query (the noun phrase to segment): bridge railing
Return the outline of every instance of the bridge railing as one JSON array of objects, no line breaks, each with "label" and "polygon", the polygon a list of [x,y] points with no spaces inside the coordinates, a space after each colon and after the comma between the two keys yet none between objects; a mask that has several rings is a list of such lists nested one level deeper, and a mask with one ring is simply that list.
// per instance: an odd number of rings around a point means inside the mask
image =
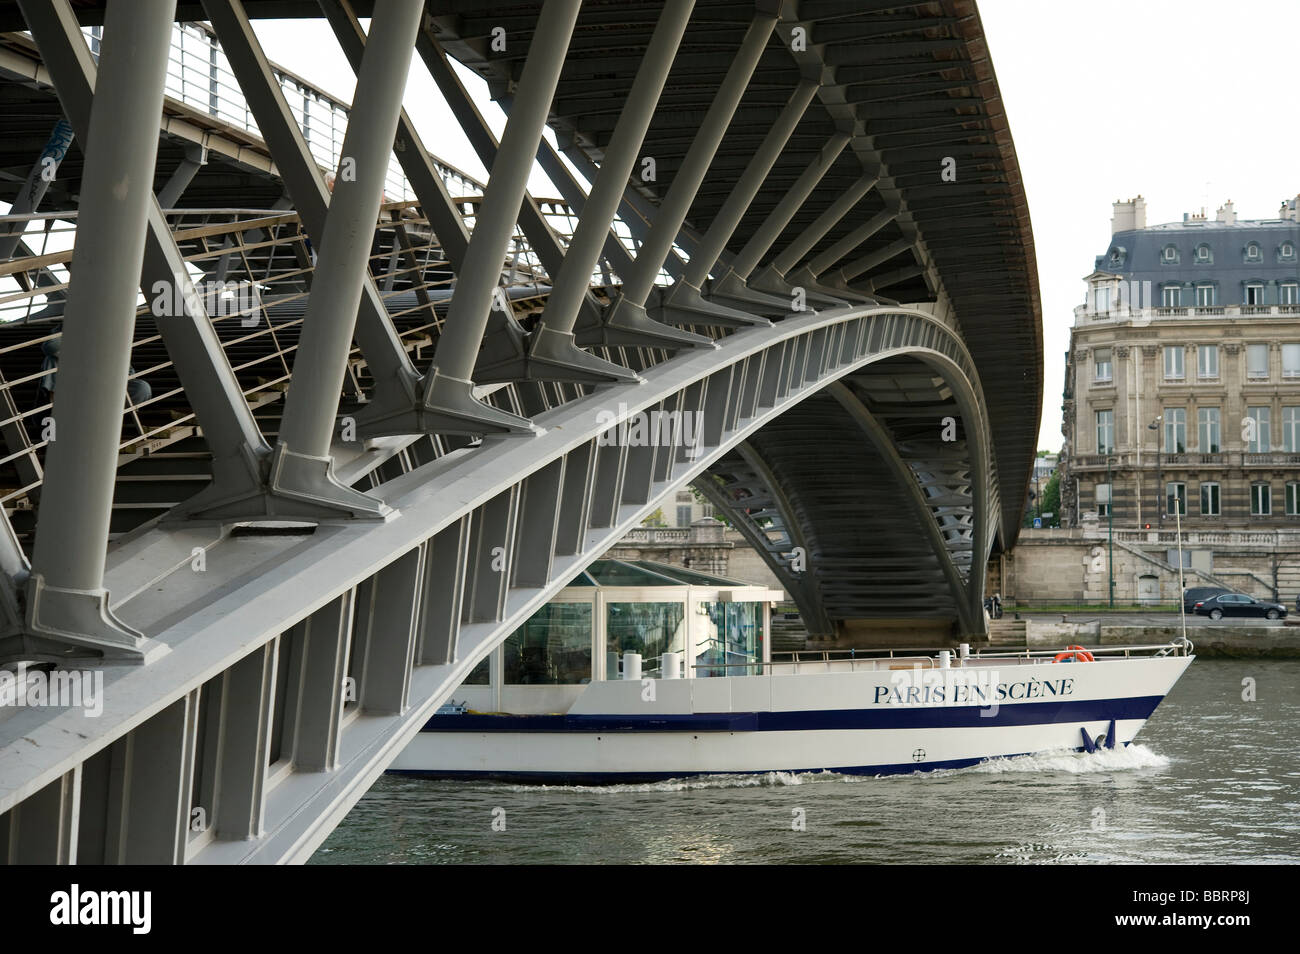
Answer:
[{"label": "bridge railing", "polygon": [[[253,113],[210,26],[201,22],[177,22],[173,28],[165,90],[167,96],[224,123],[244,131],[260,135]],[[313,84],[282,67],[273,66],[273,72],[315,158],[325,169],[336,169],[339,162],[350,106]],[[453,197],[482,193],[483,183],[446,162],[435,163]],[[385,197],[393,202],[413,198],[414,193],[395,156],[390,161],[385,180]],[[98,56],[101,27],[83,28],[93,55]]]}]

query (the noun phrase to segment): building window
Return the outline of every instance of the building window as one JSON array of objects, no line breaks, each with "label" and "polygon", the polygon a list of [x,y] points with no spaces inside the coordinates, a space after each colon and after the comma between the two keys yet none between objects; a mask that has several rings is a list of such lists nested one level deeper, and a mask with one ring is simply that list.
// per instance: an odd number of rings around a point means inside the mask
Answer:
[{"label": "building window", "polygon": [[1166,245],[1162,252],[1162,262],[1165,264],[1177,264],[1178,260],[1178,252],[1176,246],[1172,245]]},{"label": "building window", "polygon": [[1195,259],[1197,263],[1202,264],[1212,263],[1212,254],[1209,246],[1205,244],[1201,244],[1196,247],[1195,254]]},{"label": "building window", "polygon": [[1186,449],[1186,412],[1184,408],[1165,408],[1164,416],[1165,453],[1184,453]]},{"label": "building window", "polygon": [[1257,262],[1261,260],[1261,253],[1260,246],[1255,242],[1249,242],[1245,249],[1245,260],[1248,262]]},{"label": "building window", "polygon": [[1186,515],[1186,485],[1182,482],[1169,482],[1166,486],[1166,499],[1167,513],[1172,514]]},{"label": "building window", "polygon": [[1271,515],[1271,488],[1269,484],[1263,483],[1256,483],[1251,485],[1251,514],[1257,516],[1266,516]]},{"label": "building window", "polygon": [[1094,311],[1098,313],[1104,313],[1109,311],[1111,298],[1111,289],[1107,286],[1099,286],[1094,289]]},{"label": "building window", "polygon": [[1097,452],[1101,454],[1111,454],[1114,450],[1114,429],[1113,410],[1098,410],[1096,416]]},{"label": "building window", "polygon": [[1263,380],[1269,378],[1268,365],[1268,344],[1248,344],[1246,348],[1247,358],[1247,375],[1248,379]]},{"label": "building window", "polygon": [[1094,354],[1095,382],[1112,382],[1112,349],[1095,349]]},{"label": "building window", "polygon": [[1288,283],[1279,284],[1279,304],[1286,305],[1291,305],[1300,304],[1300,287],[1295,283]]},{"label": "building window", "polygon": [[1198,378],[1205,379],[1217,379],[1219,374],[1218,363],[1218,349],[1216,345],[1204,345],[1198,347]]},{"label": "building window", "polygon": [[1107,483],[1096,484],[1095,496],[1098,516],[1104,517],[1110,515],[1111,501],[1111,484]]},{"label": "building window", "polygon": [[1220,516],[1220,485],[1216,482],[1200,483],[1200,507],[1202,516]]},{"label": "building window", "polygon": [[1292,481],[1286,483],[1285,488],[1285,512],[1287,516],[1300,516],[1300,482]]},{"label": "building window", "polygon": [[1264,288],[1262,284],[1256,283],[1250,283],[1245,286],[1244,293],[1244,304],[1251,306],[1259,306],[1264,304]]},{"label": "building window", "polygon": [[1164,347],[1164,377],[1168,380],[1181,380],[1185,378],[1184,367],[1185,354],[1183,346]]},{"label": "building window", "polygon": [[1247,407],[1246,419],[1243,425],[1244,437],[1247,442],[1247,453],[1267,453],[1270,449],[1270,407],[1266,406]]},{"label": "building window", "polygon": [[1220,453],[1220,408],[1198,408],[1198,437],[1199,449],[1201,453]]},{"label": "building window", "polygon": [[1197,302],[1197,307],[1212,307],[1216,305],[1215,285],[1204,284],[1196,286]]},{"label": "building window", "polygon": [[1295,247],[1294,244],[1288,241],[1281,244],[1278,251],[1280,261],[1294,261],[1296,257]]},{"label": "building window", "polygon": [[1282,432],[1283,444],[1282,448],[1284,452],[1294,453],[1300,450],[1300,406],[1284,406],[1282,410]]},{"label": "building window", "polygon": [[1181,293],[1182,289],[1181,285],[1167,285],[1162,287],[1162,307],[1181,307]]},{"label": "building window", "polygon": [[678,527],[689,527],[691,523],[691,507],[688,505],[678,505],[676,509],[677,514],[676,521]]},{"label": "building window", "polygon": [[1282,368],[1283,378],[1300,378],[1300,343],[1282,344]]}]

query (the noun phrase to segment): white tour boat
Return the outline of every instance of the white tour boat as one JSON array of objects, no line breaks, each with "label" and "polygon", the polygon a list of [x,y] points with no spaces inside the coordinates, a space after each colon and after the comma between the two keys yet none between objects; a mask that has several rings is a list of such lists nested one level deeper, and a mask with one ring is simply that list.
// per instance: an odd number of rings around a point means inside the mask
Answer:
[{"label": "white tour boat", "polygon": [[873,775],[964,767],[999,757],[1130,744],[1193,659],[1186,639],[1160,645],[1025,651],[971,651],[966,645],[932,652],[887,649],[773,654],[767,635],[771,604],[781,593],[658,564],[599,561],[498,648],[406,748],[390,770],[429,777],[580,783],[648,781],[701,774],[829,771]]}]

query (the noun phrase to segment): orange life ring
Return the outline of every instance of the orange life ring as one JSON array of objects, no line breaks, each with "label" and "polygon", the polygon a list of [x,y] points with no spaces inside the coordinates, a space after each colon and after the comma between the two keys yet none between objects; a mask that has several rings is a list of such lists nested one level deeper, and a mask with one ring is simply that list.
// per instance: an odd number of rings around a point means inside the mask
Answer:
[{"label": "orange life ring", "polygon": [[1093,655],[1081,646],[1069,646],[1065,651],[1056,655],[1054,659],[1054,663],[1059,663],[1065,660],[1077,662],[1091,662],[1095,661]]}]

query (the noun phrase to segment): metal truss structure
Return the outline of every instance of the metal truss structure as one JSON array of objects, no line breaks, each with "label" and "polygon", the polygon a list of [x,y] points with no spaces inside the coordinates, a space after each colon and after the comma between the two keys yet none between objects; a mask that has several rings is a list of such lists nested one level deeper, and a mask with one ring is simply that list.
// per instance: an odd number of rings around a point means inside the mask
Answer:
[{"label": "metal truss structure", "polygon": [[[695,485],[768,561],[814,634],[832,636],[900,617],[940,622],[954,639],[980,637],[987,558],[1012,544],[1037,440],[1042,368],[1037,280],[1023,190],[974,5],[970,0],[666,0],[662,2],[339,0],[21,0],[1,4],[0,88],[13,106],[0,119],[6,169],[0,189],[12,212],[1,219],[0,496],[0,655],[51,687],[91,672],[103,682],[95,719],[80,706],[0,704],[0,848],[9,862],[231,863],[304,861],[478,661],[573,577],[684,485]],[[325,21],[358,76],[348,108],[268,62],[252,25],[261,15]],[[411,64],[426,68],[490,176],[483,184],[432,157],[401,103]],[[481,75],[509,119],[498,139],[452,61]],[[527,191],[537,165],[561,195],[540,200]]]}]

